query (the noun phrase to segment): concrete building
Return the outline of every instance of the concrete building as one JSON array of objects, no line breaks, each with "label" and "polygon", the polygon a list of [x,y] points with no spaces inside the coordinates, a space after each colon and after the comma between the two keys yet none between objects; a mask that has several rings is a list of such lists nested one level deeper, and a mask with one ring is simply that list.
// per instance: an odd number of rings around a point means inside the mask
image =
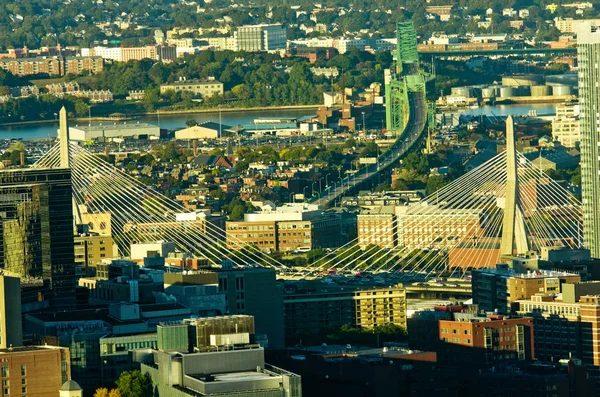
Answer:
[{"label": "concrete building", "polygon": [[348,287],[343,289],[330,287],[326,290],[316,291],[311,289],[303,290],[292,290],[284,295],[285,323],[285,332],[288,345],[298,343],[302,337],[316,336],[331,329],[337,329],[344,325],[367,328],[388,324],[395,324],[406,328],[406,294],[402,285],[385,288],[356,288]]},{"label": "concrete building", "polygon": [[286,48],[287,38],[287,29],[280,24],[262,24],[260,25],[252,25],[240,26],[234,31],[235,51],[245,51],[249,52],[264,51],[272,51]]},{"label": "concrete building", "polygon": [[357,217],[358,239],[358,244],[363,250],[370,245],[375,245],[382,248],[386,248],[390,249],[395,248],[398,244],[397,238],[398,220],[396,214],[396,206],[382,206],[362,211]]},{"label": "concrete building", "polygon": [[225,314],[227,311],[226,295],[224,291],[219,291],[219,278],[218,273],[207,271],[195,271],[197,272],[177,273],[165,273],[164,278],[164,291],[167,296],[173,296],[181,304],[189,308],[193,313],[208,313]]},{"label": "concrete building", "polygon": [[207,38],[209,46],[213,47],[222,51],[236,51],[236,42],[234,37],[216,37],[214,38]]},{"label": "concrete building", "polygon": [[256,328],[256,333],[267,335],[269,346],[280,347],[284,345],[284,321],[283,298],[283,288],[276,280],[276,273],[274,269],[262,268],[228,269],[226,265],[225,268],[217,271],[219,291],[225,294],[226,314],[247,314],[254,317]]},{"label": "concrete building", "polygon": [[552,121],[552,139],[560,142],[562,146],[570,148],[578,147],[581,139],[579,113],[580,115],[580,105],[572,105],[562,104],[556,107],[556,114]]},{"label": "concrete building", "polygon": [[161,240],[161,241],[148,242],[144,243],[136,243],[130,245],[130,255],[131,259],[143,259],[147,257],[151,257],[158,256],[165,258],[169,256],[169,254],[175,252],[176,247],[174,242],[170,242]]},{"label": "concrete building", "polygon": [[251,396],[279,396],[302,397],[300,377],[287,371],[266,364],[264,358],[264,349],[253,342],[254,332],[250,316],[230,316],[196,320],[177,324],[161,325],[158,329],[158,349],[141,349],[133,351],[133,359],[140,363],[142,372],[150,374],[157,396],[222,395]]},{"label": "concrete building", "polygon": [[557,29],[562,33],[577,33],[579,38],[579,28],[587,29],[582,25],[595,26],[600,26],[600,19],[584,19],[562,18],[558,17],[554,19],[554,24]]},{"label": "concrete building", "polygon": [[151,124],[141,123],[135,123],[129,124],[126,123],[122,124],[115,124],[83,126],[75,126],[69,128],[70,140],[80,141],[95,140],[102,142],[112,141],[116,139],[158,139],[160,136],[160,128]]},{"label": "concrete building", "polygon": [[116,248],[112,236],[105,236],[88,233],[74,236],[74,243],[75,265],[78,268],[79,274],[86,276],[95,275],[95,271],[94,269],[90,275],[90,268],[95,269],[98,263],[104,259],[109,259],[117,256]]},{"label": "concrete building", "polygon": [[123,61],[123,55],[121,47],[96,47],[92,48],[81,48],[81,55],[85,57],[86,56],[98,56],[104,59],[109,59],[115,61]]},{"label": "concrete building", "polygon": [[144,47],[121,47],[121,62],[127,62],[131,60],[140,60],[145,59],[158,60],[157,46],[146,46]]},{"label": "concrete building", "polygon": [[51,313],[44,312],[25,314],[25,330],[35,340],[56,344],[69,349],[71,362],[70,367],[72,377],[86,390],[92,391],[99,387],[111,387],[121,371],[131,369],[127,350],[141,347],[152,348],[157,345],[156,327],[162,322],[171,322],[180,321],[192,315],[189,309],[177,304],[162,304],[142,305],[123,303],[115,303],[106,308]]},{"label": "concrete building", "polygon": [[476,269],[472,271],[472,285],[473,303],[479,305],[480,309],[487,311],[498,310],[499,313],[511,313],[512,307],[516,301],[529,298],[537,293],[557,294],[561,293],[561,286],[565,283],[579,282],[582,278],[578,275],[570,273],[547,270],[528,271],[523,273],[509,269],[507,265],[499,265],[495,268]]},{"label": "concrete building", "polygon": [[594,66],[600,61],[600,31],[590,21],[578,24],[577,31],[577,47],[579,66],[579,80],[580,114],[581,142],[580,146],[581,156],[581,169],[583,216],[583,236],[584,246],[590,250],[593,258],[600,258],[600,142],[600,132],[597,127],[600,120],[600,99],[597,94],[597,85],[600,81],[600,70]]},{"label": "concrete building", "polygon": [[263,251],[292,251],[300,248],[308,250],[318,248],[331,248],[339,246],[342,242],[341,233],[341,219],[339,214],[325,214],[318,206],[304,203],[295,203],[277,207],[263,207],[261,211],[244,214],[244,221],[227,221],[226,226],[226,236],[228,248],[239,249],[246,245],[252,245]]},{"label": "concrete building", "polygon": [[0,349],[6,349],[15,346],[22,346],[23,342],[23,337],[21,305],[21,284],[19,278],[5,275],[0,275]]},{"label": "concrete building", "polygon": [[310,250],[320,248],[334,248],[342,244],[340,218],[337,214],[304,221],[267,221],[245,222],[227,221],[226,226],[226,239],[228,247],[232,249],[240,249],[247,245],[254,246],[262,251],[269,252],[279,251],[284,252],[289,252],[297,250]]},{"label": "concrete building", "polygon": [[587,283],[568,283],[563,286],[565,292],[561,298],[542,293],[532,296],[526,300],[518,300],[517,304],[516,313],[533,317],[536,331],[535,336],[536,355],[540,360],[555,361],[572,357],[580,358],[584,364],[596,366],[600,365],[600,335],[597,331],[597,325],[600,321],[600,304],[598,294],[600,294],[600,282],[589,282]]},{"label": "concrete building", "polygon": [[168,91],[181,92],[187,92],[199,97],[208,98],[216,94],[223,95],[224,91],[224,84],[216,80],[207,80],[203,81],[199,80],[183,80],[172,83],[160,85],[160,93],[163,94]]}]

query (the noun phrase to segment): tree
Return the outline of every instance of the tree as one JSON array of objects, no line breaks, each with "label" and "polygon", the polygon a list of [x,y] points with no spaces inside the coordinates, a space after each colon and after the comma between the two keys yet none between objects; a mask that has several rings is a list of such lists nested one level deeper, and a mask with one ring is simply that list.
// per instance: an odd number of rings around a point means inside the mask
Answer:
[{"label": "tree", "polygon": [[238,99],[242,100],[246,100],[250,98],[250,90],[247,85],[243,84],[241,84],[234,86],[231,90],[231,91]]},{"label": "tree", "polygon": [[192,120],[187,120],[185,123],[186,126],[188,127],[192,127],[198,125],[197,121],[194,119],[190,119]]},{"label": "tree", "polygon": [[109,390],[106,388],[98,388],[95,392],[93,397],[122,397],[122,395],[119,389],[113,389]]},{"label": "tree", "polygon": [[133,371],[127,371],[122,373],[116,383],[121,396],[124,397],[149,397],[153,395],[153,387],[151,378],[149,374],[143,374],[138,370]]},{"label": "tree", "polygon": [[93,397],[108,397],[109,395],[109,390],[106,388],[97,388],[95,392]]},{"label": "tree", "polygon": [[122,397],[122,395],[119,389],[111,389],[108,395],[108,397]]}]

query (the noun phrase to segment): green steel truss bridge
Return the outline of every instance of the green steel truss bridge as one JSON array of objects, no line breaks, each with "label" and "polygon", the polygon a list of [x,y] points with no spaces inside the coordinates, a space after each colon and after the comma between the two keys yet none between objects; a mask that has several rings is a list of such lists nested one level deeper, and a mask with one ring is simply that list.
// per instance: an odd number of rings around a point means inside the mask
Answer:
[{"label": "green steel truss bridge", "polygon": [[356,190],[359,186],[364,185],[394,164],[415,146],[415,144],[420,138],[427,124],[434,126],[435,114],[432,108],[427,106],[425,86],[426,82],[433,77],[424,73],[419,69],[419,55],[417,51],[417,37],[412,23],[397,23],[397,48],[394,55],[395,60],[390,71],[390,80],[386,85],[386,118],[387,128],[396,138],[395,143],[378,157],[375,164],[368,165],[360,169],[356,174],[347,176],[342,180],[327,187],[313,203],[325,207],[337,200],[349,191]]}]

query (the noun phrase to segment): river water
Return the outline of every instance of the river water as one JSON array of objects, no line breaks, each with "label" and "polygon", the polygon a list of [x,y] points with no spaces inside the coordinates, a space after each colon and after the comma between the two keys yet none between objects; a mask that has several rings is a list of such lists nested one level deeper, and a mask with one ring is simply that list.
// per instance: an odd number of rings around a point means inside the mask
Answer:
[{"label": "river water", "polygon": [[483,106],[479,108],[459,111],[460,115],[485,116],[506,116],[511,115],[516,116],[523,115],[527,115],[530,110],[535,110],[538,116],[544,116],[553,115],[556,113],[555,109],[558,104],[536,103],[530,104],[511,104],[497,105]]},{"label": "river water", "polygon": [[[317,114],[315,109],[287,109],[285,110],[273,110],[226,112],[221,113],[223,125],[232,126],[251,123],[256,118],[295,118],[300,119]],[[468,109],[458,112],[463,115],[491,115],[499,116],[527,114],[532,109],[536,110],[538,115],[555,115],[555,104],[508,104],[504,105],[484,106],[477,109]],[[0,127],[0,139],[15,139],[20,138],[25,140],[46,139],[57,135],[58,123],[43,123],[5,127]],[[161,128],[173,130],[185,127],[185,122],[193,119],[198,122],[211,121],[219,123],[219,112],[212,113],[196,113],[165,115],[155,115],[143,116],[133,122],[141,122],[155,124],[159,124]]]},{"label": "river water", "polygon": [[[222,112],[221,117],[223,125],[232,126],[251,123],[254,119],[261,118],[292,118],[301,119],[310,116],[316,115],[316,109],[286,109],[284,110],[266,110],[256,111]],[[185,114],[155,115],[142,116],[130,122],[150,123],[171,130],[185,128],[185,122],[192,119],[200,123],[206,121],[219,122],[219,112],[212,113],[189,113]],[[4,126],[0,127],[0,139],[16,139],[20,138],[26,140],[45,139],[57,136],[58,123],[43,123],[39,124],[34,124],[11,126]],[[85,125],[85,121],[79,123]],[[100,122],[92,122],[94,125]],[[73,122],[72,126],[77,125]]]}]

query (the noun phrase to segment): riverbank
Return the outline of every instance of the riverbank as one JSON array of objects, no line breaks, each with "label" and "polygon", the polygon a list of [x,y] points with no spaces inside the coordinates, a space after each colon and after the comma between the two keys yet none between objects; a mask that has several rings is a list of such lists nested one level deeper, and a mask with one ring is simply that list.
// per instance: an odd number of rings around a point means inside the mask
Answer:
[{"label": "riverbank", "polygon": [[225,108],[195,109],[175,110],[171,110],[156,112],[133,114],[133,116],[163,115],[175,115],[179,114],[202,113],[216,113],[220,112],[224,113],[233,112],[241,112],[245,111],[254,112],[258,112],[268,110],[278,111],[289,110],[318,109],[321,105],[291,105],[289,106],[258,107],[240,108]]},{"label": "riverbank", "polygon": [[[321,105],[292,105],[288,106],[276,106],[240,108],[201,108],[174,110],[162,110],[151,112],[135,112],[126,114],[127,117],[91,117],[75,118],[69,119],[73,122],[80,123],[91,121],[112,121],[114,122],[127,121],[135,118],[147,116],[175,115],[190,114],[203,114],[218,113],[249,112],[276,111],[295,110],[318,109]],[[52,124],[57,123],[57,119],[49,119],[47,120],[35,120],[16,122],[4,123],[0,123],[0,127],[22,126],[33,125]]]}]

